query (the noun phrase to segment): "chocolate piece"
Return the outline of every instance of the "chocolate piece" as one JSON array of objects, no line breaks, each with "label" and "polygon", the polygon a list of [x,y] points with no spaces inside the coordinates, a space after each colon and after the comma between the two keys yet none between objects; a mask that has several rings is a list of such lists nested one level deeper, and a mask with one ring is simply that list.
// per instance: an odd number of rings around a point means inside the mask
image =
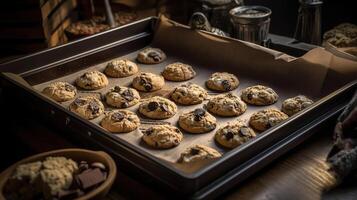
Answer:
[{"label": "chocolate piece", "polygon": [[191,148],[190,153],[192,155],[198,155],[200,151],[199,149]]},{"label": "chocolate piece", "polygon": [[88,106],[89,106],[89,109],[93,112],[91,113],[95,114],[99,112],[99,108],[98,104],[94,102],[90,102]]},{"label": "chocolate piece", "polygon": [[153,129],[147,129],[145,132],[146,135],[148,136],[152,134],[153,133]]},{"label": "chocolate piece", "polygon": [[231,90],[231,86],[228,80],[224,80],[220,83],[222,83],[222,85],[226,91]]},{"label": "chocolate piece", "polygon": [[77,106],[82,106],[87,102],[85,100],[77,98],[74,102]]},{"label": "chocolate piece", "polygon": [[234,135],[234,133],[233,133],[229,131],[229,133],[228,131],[225,135],[226,140],[230,140],[233,139]]},{"label": "chocolate piece", "polygon": [[111,119],[115,121],[121,121],[126,117],[120,112],[116,112],[112,114]]},{"label": "chocolate piece", "polygon": [[129,107],[129,104],[126,102],[122,103],[121,106],[122,108],[126,108]]},{"label": "chocolate piece", "polygon": [[147,55],[153,59],[155,61],[160,61],[161,57],[159,53],[155,51],[152,51],[147,54]]},{"label": "chocolate piece", "polygon": [[96,169],[87,170],[80,174],[75,175],[75,179],[80,187],[81,189],[86,190],[96,186],[105,181],[105,179],[104,175],[100,169],[98,168],[94,168]]},{"label": "chocolate piece", "polygon": [[134,99],[133,94],[131,90],[128,89],[126,90],[122,93],[123,98],[127,100],[128,101],[132,101]]},{"label": "chocolate piece", "polygon": [[105,165],[103,163],[97,162],[95,162],[91,164],[91,167],[94,168],[98,168],[102,170],[103,171],[107,170],[106,169]]},{"label": "chocolate piece", "polygon": [[77,198],[85,194],[84,193],[84,192],[79,189],[74,189],[76,190],[62,190],[57,194],[57,198],[60,200],[69,200]]},{"label": "chocolate piece", "polygon": [[87,162],[85,161],[80,161],[80,163],[78,165],[78,169],[79,173],[80,173],[90,168],[89,167],[89,166]]},{"label": "chocolate piece", "polygon": [[152,111],[156,110],[159,106],[159,103],[157,102],[151,102],[148,104],[148,108],[151,112]]},{"label": "chocolate piece", "polygon": [[196,109],[194,111],[194,120],[196,121],[200,121],[204,115],[205,115],[206,111],[200,108]]},{"label": "chocolate piece", "polygon": [[[145,78],[141,77],[140,78],[140,84],[143,85],[147,84],[148,82]],[[145,73],[141,74],[144,75],[144,74]]]},{"label": "chocolate piece", "polygon": [[153,87],[152,86],[150,83],[146,83],[145,85],[144,83],[144,87],[146,91],[151,91]]},{"label": "chocolate piece", "polygon": [[75,87],[67,83],[65,85],[65,90],[70,92],[75,91]]},{"label": "chocolate piece", "polygon": [[252,100],[253,99],[253,95],[250,93],[248,93],[247,96],[248,100]]},{"label": "chocolate piece", "polygon": [[121,91],[121,87],[119,86],[115,86],[113,91],[116,92],[120,92]]}]

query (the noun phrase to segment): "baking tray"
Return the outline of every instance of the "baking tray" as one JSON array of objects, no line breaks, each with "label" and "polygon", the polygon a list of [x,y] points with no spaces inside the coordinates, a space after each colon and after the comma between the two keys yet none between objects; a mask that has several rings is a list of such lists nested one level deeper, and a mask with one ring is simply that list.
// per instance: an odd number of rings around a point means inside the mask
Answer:
[{"label": "baking tray", "polygon": [[[167,150],[171,156],[167,157],[159,153],[164,151],[149,150],[144,146],[120,135],[119,136],[108,133],[94,123],[80,118],[66,109],[66,104],[61,105],[46,98],[38,92],[47,82],[59,78],[69,80],[89,68],[103,69],[105,62],[118,57],[134,58],[137,51],[151,44],[154,39],[154,28],[157,18],[149,18],[131,24],[61,46],[25,57],[2,65],[0,70],[13,72],[2,74],[2,82],[6,98],[27,100],[21,103],[25,106],[30,106],[41,116],[45,117],[60,127],[75,133],[86,141],[99,146],[129,166],[155,179],[159,182],[182,195],[188,195],[198,199],[210,197],[214,197],[250,175],[270,162],[275,158],[298,144],[313,133],[323,121],[333,116],[343,108],[357,87],[355,81],[337,90],[322,98],[322,94],[308,95],[318,101],[312,106],[282,123],[261,134],[255,139],[233,150],[228,151],[216,145],[213,141],[208,141],[209,135],[212,139],[214,132],[208,134],[196,136],[185,134],[186,138],[199,138],[225,154],[221,159],[186,168],[173,163],[179,154],[178,148],[182,150],[185,145],[181,144],[175,149]],[[258,83],[265,83],[275,88],[280,95],[280,100],[300,93],[299,88],[291,89],[292,85],[288,87],[280,87],[267,79],[258,80],[246,77],[238,76],[242,82],[236,92],[247,86]],[[195,62],[176,53],[163,45],[162,47],[169,55],[169,61],[177,60],[201,67],[198,71],[198,81],[202,85],[202,79],[212,72],[217,71],[217,68],[210,68],[203,62]],[[165,89],[159,92],[160,96],[170,91],[170,87],[179,83],[168,83]],[[247,119],[250,113],[264,107],[250,107],[249,111],[240,118]],[[148,68],[142,71],[153,70],[158,73],[167,62],[152,68]],[[131,78],[118,82],[122,85],[128,84]],[[234,118],[219,118],[220,121],[229,121]],[[220,68],[220,70],[235,72],[234,70],[227,68]],[[280,101],[272,107],[280,106]],[[136,140],[140,135],[135,132]],[[148,67],[139,65],[140,68]]]}]

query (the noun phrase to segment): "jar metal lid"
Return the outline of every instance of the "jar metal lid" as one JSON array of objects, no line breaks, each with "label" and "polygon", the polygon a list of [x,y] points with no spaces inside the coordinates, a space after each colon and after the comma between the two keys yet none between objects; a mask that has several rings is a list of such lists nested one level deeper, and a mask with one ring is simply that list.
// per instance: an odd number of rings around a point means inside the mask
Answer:
[{"label": "jar metal lid", "polygon": [[255,24],[260,22],[265,21],[269,18],[272,12],[269,8],[262,6],[241,6],[231,9],[229,13],[234,23],[245,24]]}]

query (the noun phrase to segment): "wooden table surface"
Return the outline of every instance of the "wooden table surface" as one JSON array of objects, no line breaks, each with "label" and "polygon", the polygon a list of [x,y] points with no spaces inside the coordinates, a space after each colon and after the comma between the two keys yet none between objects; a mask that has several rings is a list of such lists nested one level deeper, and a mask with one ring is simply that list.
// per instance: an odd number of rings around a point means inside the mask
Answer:
[{"label": "wooden table surface", "polygon": [[[357,199],[357,184],[338,187],[332,190],[324,191],[335,183],[335,179],[327,170],[327,166],[325,162],[326,156],[330,149],[332,143],[331,138],[332,127],[317,134],[304,143],[272,163],[256,174],[223,195],[218,199],[244,199],[283,200],[287,199],[291,200],[300,199],[308,200],[313,199]],[[14,122],[7,122],[8,132],[12,134],[12,139],[18,140],[20,145],[27,145],[26,148],[31,150],[28,154],[36,153],[60,148],[73,147],[74,145],[69,143],[57,134],[55,130],[38,122],[28,119]],[[171,197],[170,195],[152,188],[129,176],[121,172],[119,163],[118,167],[119,171],[116,183],[106,198],[107,200],[122,199],[167,199]],[[0,155],[6,157],[7,155]]]}]

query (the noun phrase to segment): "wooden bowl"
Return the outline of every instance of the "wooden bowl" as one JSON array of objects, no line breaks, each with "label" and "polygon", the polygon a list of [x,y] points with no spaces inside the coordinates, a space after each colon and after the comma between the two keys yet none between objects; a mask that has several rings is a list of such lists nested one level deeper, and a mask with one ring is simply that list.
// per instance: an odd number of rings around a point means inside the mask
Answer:
[{"label": "wooden bowl", "polygon": [[14,164],[5,170],[0,174],[0,188],[1,190],[0,195],[0,199],[5,199],[3,193],[3,189],[9,177],[11,176],[18,165],[38,161],[43,161],[46,157],[51,156],[61,156],[72,159],[77,162],[82,161],[86,161],[90,163],[95,162],[101,162],[107,167],[108,171],[108,176],[106,180],[98,187],[94,189],[82,196],[76,199],[79,199],[77,200],[94,199],[92,198],[98,199],[103,197],[107,194],[111,187],[116,177],[117,169],[114,161],[107,153],[100,151],[94,151],[82,149],[62,149],[60,150],[50,151],[32,156],[24,159]]}]

